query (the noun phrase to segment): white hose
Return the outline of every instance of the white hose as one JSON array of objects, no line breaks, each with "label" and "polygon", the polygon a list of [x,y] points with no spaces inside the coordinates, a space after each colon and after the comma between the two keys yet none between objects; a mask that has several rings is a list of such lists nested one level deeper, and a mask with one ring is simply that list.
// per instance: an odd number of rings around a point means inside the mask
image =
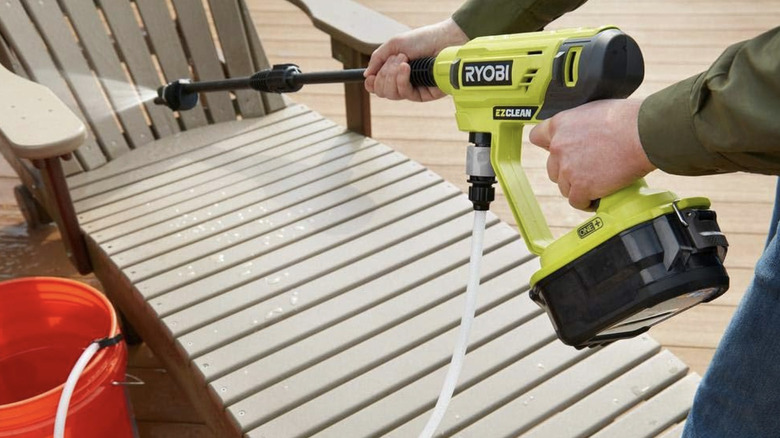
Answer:
[{"label": "white hose", "polygon": [[472,235],[472,248],[469,269],[469,278],[465,298],[466,303],[459,330],[458,337],[446,377],[433,412],[419,437],[424,438],[431,438],[437,429],[445,414],[459,377],[467,349],[469,333],[475,314],[477,293],[482,255],[486,218],[486,211],[475,211],[474,224]]},{"label": "white hose", "polygon": [[70,400],[80,377],[83,371],[91,359],[98,351],[100,347],[97,341],[90,344],[84,351],[79,358],[74,367],[71,371],[65,384],[59,401],[55,419],[54,434],[54,438],[64,438],[65,424],[67,416]]}]

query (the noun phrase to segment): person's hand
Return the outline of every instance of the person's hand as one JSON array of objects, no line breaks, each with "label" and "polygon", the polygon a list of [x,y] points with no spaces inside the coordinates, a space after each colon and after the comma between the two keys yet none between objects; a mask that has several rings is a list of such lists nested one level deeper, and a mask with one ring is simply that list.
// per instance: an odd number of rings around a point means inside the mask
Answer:
[{"label": "person's hand", "polygon": [[365,86],[366,90],[380,97],[395,100],[429,101],[445,96],[437,87],[414,87],[410,84],[409,79],[411,69],[408,63],[411,60],[435,55],[444,48],[455,45],[462,45],[468,41],[468,37],[452,19],[448,19],[441,22],[412,30],[396,36],[386,42],[373,52],[365,73]]},{"label": "person's hand", "polygon": [[642,147],[638,130],[638,115],[641,101],[620,99],[590,102],[573,109],[561,112],[537,125],[530,133],[530,142],[549,150],[547,169],[549,178],[558,185],[560,191],[574,208],[584,210],[588,209],[592,201],[613,193],[651,172],[655,167],[648,159]]}]

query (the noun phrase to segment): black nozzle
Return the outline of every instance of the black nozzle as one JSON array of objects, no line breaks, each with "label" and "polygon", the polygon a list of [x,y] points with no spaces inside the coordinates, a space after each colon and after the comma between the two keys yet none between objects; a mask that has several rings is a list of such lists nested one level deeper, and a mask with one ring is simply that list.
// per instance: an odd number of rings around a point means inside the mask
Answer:
[{"label": "black nozzle", "polygon": [[171,110],[176,111],[190,110],[196,106],[198,102],[198,96],[197,92],[186,89],[191,82],[187,79],[179,79],[158,88],[157,93],[158,97],[154,101],[155,104],[168,106]]}]

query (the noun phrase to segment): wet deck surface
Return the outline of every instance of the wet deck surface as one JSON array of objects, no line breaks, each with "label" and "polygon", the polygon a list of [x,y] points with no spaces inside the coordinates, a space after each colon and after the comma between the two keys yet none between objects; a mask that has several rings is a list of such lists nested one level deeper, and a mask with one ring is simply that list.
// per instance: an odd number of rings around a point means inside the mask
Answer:
[{"label": "wet deck surface", "polygon": [[[634,36],[645,50],[648,67],[647,80],[637,94],[645,95],[701,70],[731,42],[751,37],[772,26],[780,20],[780,8],[776,2],[763,1],[728,3],[698,1],[681,3],[660,0],[629,5],[624,2],[593,0],[580,10],[560,21],[556,27],[615,23]],[[739,174],[693,179],[674,177],[657,172],[649,178],[651,184],[671,189],[681,195],[709,195],[731,244],[726,264],[732,277],[732,290],[715,302],[698,307],[654,329],[650,334],[690,365],[693,371],[702,374],[752,274],[752,268],[762,248],[774,191],[774,178]],[[460,187],[465,188],[462,175],[464,135],[455,128],[450,103],[444,100],[424,105],[384,101],[373,99],[374,137],[426,165]],[[55,226],[28,231],[15,204],[12,189],[18,182],[9,165],[0,160],[0,279],[41,275],[73,278],[100,287],[92,276],[80,276],[68,263]],[[129,371],[149,383],[144,387],[130,389],[142,437],[184,436],[205,437],[210,435],[151,353],[142,346],[132,349]],[[305,15],[284,1],[248,0],[271,63],[295,61],[306,71],[340,68],[330,57],[328,37],[311,27]],[[527,169],[555,233],[560,234],[584,216],[571,210],[554,187],[544,182],[544,154],[536,148],[527,149]],[[411,13],[421,3],[408,1],[363,0],[367,4],[413,27],[442,19],[459,4],[460,0],[437,0],[425,3],[423,10]],[[319,86],[308,89],[293,97],[341,124],[345,120],[340,86]],[[506,207],[497,202],[496,211],[508,223],[514,223]]]}]

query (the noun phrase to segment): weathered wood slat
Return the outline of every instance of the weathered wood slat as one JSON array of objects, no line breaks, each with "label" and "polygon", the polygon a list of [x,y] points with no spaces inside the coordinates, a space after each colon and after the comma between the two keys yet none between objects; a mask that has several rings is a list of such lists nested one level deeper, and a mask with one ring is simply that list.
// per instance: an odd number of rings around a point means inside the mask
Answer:
[{"label": "weathered wood slat", "polygon": [[[237,0],[209,0],[210,9],[224,58],[226,71],[229,77],[240,77],[252,75],[254,71],[253,61],[240,9]],[[266,113],[260,93],[253,90],[236,90],[234,93],[242,115],[246,117],[257,117]]]},{"label": "weathered wood slat", "polygon": [[[182,78],[187,78],[191,76],[187,57],[166,3],[158,0],[136,0],[135,3],[143,20],[152,48],[167,82]],[[199,101],[193,109],[179,112],[180,119],[184,127],[188,129],[208,124],[201,102]]]},{"label": "weathered wood slat", "polygon": [[[217,154],[220,144],[213,149],[214,156],[188,164],[165,174],[153,176],[85,200],[82,205],[92,204],[94,208],[84,213],[85,218],[100,220],[90,227],[90,231],[100,230],[99,224],[117,224],[116,218],[129,216],[133,218],[140,215],[127,210],[142,208],[147,212],[155,212],[152,201],[156,207],[172,195],[179,200],[173,200],[167,205],[174,205],[181,201],[181,192],[194,194],[198,181],[211,176],[223,175],[232,168],[245,166],[245,160],[254,161],[262,161],[267,151],[292,142],[297,147],[315,142],[311,137],[319,137],[326,140],[343,132],[343,130],[334,130],[325,120],[302,127],[294,127],[251,143],[244,144],[235,150]],[[96,238],[102,241],[118,235],[109,231],[102,231]],[[247,172],[262,176],[261,167]],[[260,178],[256,177],[242,178],[249,182]],[[127,195],[126,201],[121,201],[123,192]],[[235,170],[241,176],[240,169]],[[200,185],[201,190],[208,189]],[[135,230],[127,229],[128,233]]]},{"label": "weathered wood slat", "polygon": [[[209,23],[201,2],[194,2],[187,0],[172,0],[176,13],[177,20],[179,24],[183,41],[191,58],[195,77],[193,79],[204,81],[225,79],[225,76],[211,35]],[[202,93],[203,102],[211,121],[216,122],[236,120],[236,113],[229,95],[227,92]]]},{"label": "weathered wood slat", "polygon": [[[237,362],[260,358],[293,342],[337,322],[366,310],[377,304],[407,291],[416,286],[446,273],[468,262],[469,240],[464,237],[452,244],[425,240],[423,234],[387,249],[387,259],[378,254],[366,257],[347,267],[328,273],[317,280],[297,287],[294,291],[246,308],[229,316],[179,337],[180,343],[192,357],[200,356],[221,346],[225,346],[225,351],[240,349],[240,343],[257,345],[251,356],[236,357]],[[500,229],[488,228],[485,239],[485,253],[489,253],[517,238],[506,226]],[[290,306],[295,311],[284,314],[274,315],[273,310]],[[265,319],[257,317],[264,314]]]},{"label": "weathered wood slat", "polygon": [[163,163],[148,166],[141,172],[128,173],[103,181],[99,184],[83,187],[79,192],[83,199],[73,202],[85,223],[114,212],[118,208],[111,208],[111,203],[122,202],[127,198],[170,183],[199,171],[204,171],[242,157],[242,147],[250,146],[250,152],[252,145],[263,139],[270,139],[270,141],[256,145],[260,152],[265,147],[271,147],[279,144],[272,137],[287,132],[290,137],[295,138],[296,130],[303,127],[305,135],[307,129],[311,131],[316,130],[306,126],[314,122],[321,122],[315,128],[325,129],[329,123],[312,112],[293,119],[274,124],[268,128],[245,136],[238,136],[175,158],[179,168],[165,170]]},{"label": "weathered wood slat", "polygon": [[685,418],[688,412],[700,379],[697,374],[690,374],[664,390],[659,394],[618,419],[594,435],[593,438],[621,438],[629,436],[636,437],[655,437],[671,426]]},{"label": "weathered wood slat", "polygon": [[[476,421],[505,403],[514,399],[555,376],[579,361],[598,351],[593,349],[577,350],[565,345],[556,339],[547,315],[540,315],[537,319],[547,323],[538,331],[553,336],[553,340],[531,352],[462,391],[457,391],[439,428],[440,432],[446,435],[455,435],[457,431]],[[389,436],[401,437],[414,435],[422,431],[431,414],[438,391],[436,387],[441,385],[445,374],[441,373],[429,375],[426,386],[418,389],[428,394],[424,407],[412,411],[417,416],[409,420],[409,415],[387,418],[382,425],[381,434],[393,429]],[[378,414],[381,407],[407,411],[404,393],[397,393],[342,422],[333,426],[332,431],[342,430],[354,421],[358,422],[356,427],[375,428],[381,424],[371,425],[371,414]],[[465,367],[463,373],[469,373],[469,368]],[[322,435],[327,435],[328,430],[324,430]],[[409,390],[418,387],[410,385]],[[434,375],[438,379],[431,379]]]},{"label": "weathered wood slat", "polygon": [[[460,199],[450,199],[455,194],[441,184],[421,191],[404,200],[387,205],[368,213],[340,224],[319,235],[293,243],[272,254],[262,256],[205,277],[187,265],[170,271],[173,275],[158,276],[138,284],[141,292],[154,299],[154,309],[163,316],[186,307],[188,312],[202,312],[201,322],[205,324],[222,316],[281,293],[299,284],[359,259],[371,253],[463,213],[469,207]],[[247,294],[246,290],[253,290],[253,294]],[[175,324],[171,329],[178,332]],[[192,283],[186,284],[188,277]]]},{"label": "weathered wood slat", "polygon": [[[421,305],[434,306],[438,300],[451,298],[463,290],[463,269],[447,271],[438,278],[429,280],[433,286],[439,287],[433,297],[412,293],[421,290],[418,285],[412,289],[401,286],[400,292],[393,287],[389,290],[368,292],[365,288],[361,288],[368,296],[356,298],[357,302],[348,306],[360,305],[368,307],[358,315],[348,315],[351,319],[339,327],[353,327],[365,323],[374,324],[365,327],[365,331],[352,332],[358,337],[369,334],[383,326],[387,328],[390,321],[405,319],[404,313],[396,314],[386,314],[381,311],[399,302],[414,303]],[[264,335],[259,334],[249,336],[227,344],[198,358],[196,362],[203,371],[207,380],[211,381],[243,365],[254,367],[250,363],[273,352],[269,347],[254,348],[253,340]],[[414,237],[410,245],[398,244],[398,248],[425,248],[421,242],[426,239],[431,239],[443,230],[454,232],[454,241],[464,238],[462,230],[468,220],[462,217]],[[332,289],[326,289],[324,293],[306,292],[306,286],[298,294],[299,300],[309,300],[313,301],[327,297],[328,292],[332,295]],[[502,266],[511,266],[518,263],[513,259],[501,261],[491,258],[496,261],[496,266],[485,270],[489,278],[502,271]],[[187,338],[204,343],[218,344],[206,337],[197,337],[204,332],[200,331]],[[319,276],[327,279],[345,275],[348,269],[341,267],[338,274]],[[371,263],[379,263],[375,257],[368,262],[355,262],[359,266],[371,266]],[[330,305],[323,307],[337,313],[342,311]],[[280,318],[285,317],[277,312],[271,312],[271,318]],[[446,239],[438,246],[446,246],[454,242]],[[372,314],[380,318],[372,321],[364,313]],[[317,346],[315,350],[327,349],[333,347],[328,345]],[[380,303],[376,308],[369,304],[378,299]],[[508,250],[497,249],[496,252],[506,255]],[[285,293],[282,298],[289,300],[290,294]],[[288,345],[294,351],[299,351],[295,345]],[[291,339],[289,334],[283,336],[283,339]],[[381,285],[388,280],[376,282]],[[398,249],[387,249],[392,253]],[[230,352],[230,356],[224,356],[225,352]],[[265,322],[273,325],[274,320]],[[382,297],[390,299],[382,302]],[[333,327],[323,327],[324,331]],[[236,388],[234,394],[242,390]],[[354,297],[353,292],[346,296]],[[335,302],[344,302],[343,298]],[[332,329],[337,332],[344,329]],[[399,298],[399,293],[406,298]],[[278,301],[271,304],[282,304]],[[452,285],[460,281],[456,287]],[[280,340],[272,341],[278,344]],[[437,247],[434,242],[433,250]],[[293,292],[298,291],[297,287]],[[286,308],[290,308],[289,303]],[[188,345],[184,348],[192,347]]]},{"label": "weathered wood slat", "polygon": [[672,428],[661,436],[660,438],[679,438],[682,436],[683,430],[684,430],[685,422],[683,422]]},{"label": "weathered wood slat", "polygon": [[[111,183],[111,178],[124,178],[129,182],[174,169],[189,163],[184,159],[190,154],[196,154],[195,159],[197,159],[198,149],[211,148],[217,143],[225,141],[263,129],[268,126],[309,113],[309,109],[301,105],[293,105],[283,110],[262,118],[232,121],[211,125],[157,140],[154,148],[142,148],[124,156],[88,173],[71,177],[68,181],[72,192],[83,198],[83,187],[100,183],[111,189],[117,185]],[[103,193],[93,188],[91,193]],[[262,137],[262,132],[254,134]]]},{"label": "weathered wood slat", "polygon": [[591,435],[637,403],[652,396],[684,376],[688,367],[666,349],[659,354],[640,364],[623,375],[584,398],[574,405],[548,418],[541,424],[525,434],[528,438],[554,437],[586,437]]},{"label": "weathered wood slat", "polygon": [[[438,279],[431,280],[431,284],[440,287],[441,291],[433,297],[420,294],[420,287],[408,289],[400,293],[394,290],[373,293],[371,297],[358,299],[371,303],[360,313],[340,316],[338,323],[322,327],[315,333],[261,357],[256,357],[256,353],[247,339],[230,343],[207,355],[213,357],[220,352],[235,352],[236,356],[230,356],[228,361],[221,360],[218,365],[229,364],[230,373],[212,381],[211,385],[226,405],[234,403],[303,370],[364,341],[368,341],[375,336],[390,336],[381,334],[428,308],[434,308],[439,303],[450,300],[457,304],[457,297],[462,296],[464,265],[456,269],[448,271]],[[486,271],[486,281],[512,266],[512,261],[499,259],[495,254],[491,258],[496,264]],[[429,336],[422,332],[416,332],[415,336],[405,336],[385,345],[389,352],[395,342],[415,342],[412,338]],[[383,301],[376,301],[383,294],[395,292],[395,296]],[[412,306],[399,313],[393,311],[406,304]],[[492,252],[507,255],[507,250],[503,247]],[[410,249],[414,249],[414,245],[398,245]],[[330,306],[330,310],[341,311]],[[282,315],[276,315],[273,319],[277,319]],[[392,275],[391,271],[385,275]]]},{"label": "weathered wood slat", "polygon": [[645,336],[640,336],[606,348],[574,365],[561,373],[501,406],[459,432],[464,436],[515,436],[523,433],[543,421],[552,413],[564,409],[645,360],[659,350],[659,344]]},{"label": "weathered wood slat", "polygon": [[[177,240],[162,239],[133,249],[141,261],[131,268],[140,279],[161,273],[168,269],[206,257],[224,266],[236,262],[235,258],[245,249],[245,254],[257,254],[270,251],[280,244],[288,244],[294,241],[322,231],[344,220],[342,215],[334,214],[333,209],[342,209],[351,216],[355,216],[375,207],[402,197],[436,182],[428,174],[414,175],[423,171],[420,165],[413,163],[405,163],[374,174],[373,164],[380,165],[379,160],[374,160],[354,169],[350,180],[344,181],[343,175],[337,174],[320,182],[309,184],[298,189],[289,197],[283,195],[265,201],[256,217],[245,217],[242,212],[217,219],[225,226],[212,233],[208,225],[203,225],[208,235],[194,236],[201,240],[159,254],[159,242],[174,244]],[[284,234],[285,239],[274,238],[280,234]],[[395,163],[380,163],[384,167]],[[299,212],[295,215],[289,214],[291,210]],[[223,252],[229,245],[230,253]],[[356,195],[356,190],[361,190],[361,195]]]},{"label": "weathered wood slat", "polygon": [[[241,17],[246,31],[254,69],[256,71],[270,68],[270,65],[261,42],[249,11],[245,1],[239,1]],[[283,97],[279,94],[273,93],[262,93],[261,95],[264,103],[266,112],[271,113],[283,108],[286,104]]]},{"label": "weathered wood slat", "polygon": [[[343,218],[367,211],[394,198],[392,193],[381,192],[377,196],[375,205],[373,196],[355,201],[346,201],[343,205],[334,204],[328,189],[335,189],[345,184],[343,171],[323,180],[325,188],[321,188],[317,183],[311,183],[297,189],[292,189],[294,198],[290,199],[283,195],[270,197],[261,204],[250,204],[250,206],[203,226],[203,239],[186,246],[176,247],[175,244],[181,245],[179,236],[175,235],[170,239],[164,239],[163,243],[175,249],[156,257],[167,268],[159,269],[154,266],[156,259],[148,259],[129,268],[131,275],[139,281],[191,262],[192,270],[203,270],[203,275],[217,271],[218,266],[208,268],[207,258],[217,260],[218,265],[229,266],[247,258],[278,246],[288,244],[339,223]],[[291,224],[292,214],[288,218],[285,209],[306,208],[295,204],[320,194],[327,204],[320,214],[313,217],[311,221],[303,218]],[[355,177],[359,179],[400,163],[400,161],[386,163],[380,159],[373,159],[354,169]],[[351,198],[356,194],[349,185],[333,195],[336,199],[342,197]],[[268,216],[277,212],[277,218],[281,217],[282,226]],[[377,152],[373,147],[364,152],[372,155]],[[220,222],[227,225],[224,231],[219,228]],[[342,212],[334,213],[333,208],[342,208]],[[377,157],[367,156],[359,159],[369,159]],[[409,186],[398,186],[399,191]],[[409,193],[413,189],[407,189],[402,193]],[[209,256],[202,260],[194,259]],[[355,157],[366,155],[359,153]],[[356,208],[353,212],[347,208]],[[416,183],[423,178],[416,178]],[[229,247],[230,252],[223,251]],[[354,183],[349,180],[345,183]]]},{"label": "weathered wood slat", "polygon": [[[229,411],[244,430],[253,428],[246,434],[251,437],[268,436],[306,436],[359,408],[447,364],[451,356],[463,303],[462,293],[453,298],[407,320],[334,356],[322,360],[303,371],[288,377],[228,407]],[[514,269],[481,285],[477,316],[470,335],[470,345],[472,349],[484,344],[539,314],[541,310],[525,296],[517,294],[522,288],[523,269]],[[390,307],[391,311],[398,315],[402,308]],[[222,388],[211,386],[219,393]]]},{"label": "weathered wood slat", "polygon": [[[0,16],[0,28],[26,70],[29,78],[49,88],[81,119],[85,119],[69,87],[48,52],[46,45],[18,0],[9,1],[3,6],[3,12]],[[90,169],[101,166],[106,160],[95,141],[94,135],[90,133],[85,143],[75,152],[80,164],[84,169]],[[74,162],[69,163],[65,162],[68,167],[74,166]]]},{"label": "weathered wood slat", "polygon": [[[552,341],[556,338],[546,315],[540,315],[481,347],[469,352],[450,406],[439,428],[439,432],[446,436],[453,435],[449,430],[452,424],[470,418],[470,412],[463,402],[469,400],[471,409],[487,409],[501,399],[501,395],[509,391],[524,391],[530,387],[524,380],[533,378],[537,384],[547,374],[552,373],[593,352],[593,350],[580,351],[570,348],[561,348],[562,344]],[[434,405],[447,371],[446,366],[441,368],[405,386],[319,432],[317,436],[379,436],[404,423],[409,436],[413,436],[423,430],[428,417],[420,414],[414,421],[407,422],[418,413],[427,411]],[[511,375],[511,380],[495,378],[496,373],[502,373],[505,366],[516,366],[520,361],[526,365],[524,373]],[[495,392],[489,392],[484,385],[488,381],[496,381]],[[537,366],[543,362],[552,364],[549,368]]]},{"label": "weathered wood slat", "polygon": [[101,148],[109,160],[116,158],[129,150],[127,143],[118,127],[112,110],[101,93],[95,91],[102,87],[93,74],[77,43],[74,39],[72,31],[67,25],[58,4],[54,0],[28,2],[28,11],[36,22],[50,50],[51,55],[55,58],[74,93],[75,97],[79,102]]},{"label": "weathered wood slat", "polygon": [[70,22],[78,34],[79,40],[89,61],[97,76],[103,85],[103,89],[112,105],[115,113],[120,121],[131,147],[138,147],[153,141],[154,137],[146,121],[145,116],[141,109],[138,97],[133,90],[128,90],[126,76],[112,42],[107,35],[104,23],[100,17],[93,2],[85,2],[81,0],[64,0],[60,2],[67,14]]},{"label": "weathered wood slat", "polygon": [[[143,36],[130,2],[110,0],[97,0],[111,30],[115,44],[124,63],[132,78],[133,83],[140,88],[150,90],[156,90],[162,84],[157,73],[157,68],[154,64],[144,36]],[[152,100],[155,94],[149,92],[144,98],[142,102],[150,119],[157,138],[168,136],[180,130],[178,123],[170,110],[166,106],[153,104]]]},{"label": "weathered wood slat", "polygon": [[[130,210],[122,211],[94,222],[95,227],[105,224],[119,224],[103,229],[96,233],[96,239],[101,241],[108,252],[114,254],[131,247],[141,245],[152,240],[151,236],[165,236],[172,232],[200,234],[204,229],[192,230],[208,221],[230,212],[229,207],[240,210],[243,206],[234,202],[225,205],[221,202],[227,200],[233,201],[232,197],[240,197],[245,200],[254,199],[266,199],[262,188],[275,182],[262,176],[286,165],[277,161],[285,159],[278,159],[271,159],[266,163],[270,167],[267,171],[259,166],[238,171],[230,176],[215,180],[212,187],[207,183],[169,194],[164,198],[156,199],[136,207],[142,215]],[[374,146],[371,142],[364,139],[356,141],[351,135],[339,135],[331,138],[333,132],[321,131],[315,136],[320,138],[321,142],[298,151],[302,155],[317,149],[338,148],[340,153],[335,159],[361,148]],[[310,141],[311,136],[288,144],[295,147]],[[119,255],[117,260],[124,264],[132,260],[124,255]],[[124,247],[119,242],[110,239],[120,239],[128,245]],[[122,227],[127,228],[125,233],[120,232]],[[147,235],[142,235],[144,230],[150,231]],[[214,225],[226,225],[222,222]],[[250,208],[253,201],[249,201]]]}]

